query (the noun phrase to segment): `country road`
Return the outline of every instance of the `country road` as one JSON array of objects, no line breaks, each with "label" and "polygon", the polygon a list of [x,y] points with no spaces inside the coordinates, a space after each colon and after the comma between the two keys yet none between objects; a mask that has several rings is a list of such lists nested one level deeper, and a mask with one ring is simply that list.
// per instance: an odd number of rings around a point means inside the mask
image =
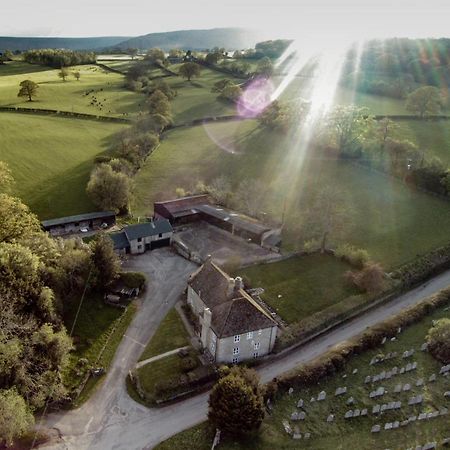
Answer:
[{"label": "country road", "polygon": [[[137,314],[117,352],[113,365],[102,385],[86,404],[77,410],[49,415],[42,423],[43,427],[56,427],[62,435],[61,441],[43,446],[41,448],[58,450],[63,449],[133,450],[150,449],[163,440],[206,419],[208,392],[178,403],[161,408],[149,409],[133,401],[127,394],[124,380],[128,371],[136,362],[142,349],[142,345],[154,332],[167,311],[173,305],[184,288],[186,279],[190,272],[194,270],[194,266],[176,255],[158,250],[156,255],[135,258],[133,265],[137,270],[144,270],[151,276],[155,277],[143,303],[142,309]],[[405,308],[419,302],[424,298],[450,285],[450,269],[387,304],[381,306],[335,329],[271,363],[266,364],[258,369],[264,383],[300,364],[311,360],[336,344],[360,333],[368,327],[388,318]],[[159,289],[151,289],[156,285]]]}]

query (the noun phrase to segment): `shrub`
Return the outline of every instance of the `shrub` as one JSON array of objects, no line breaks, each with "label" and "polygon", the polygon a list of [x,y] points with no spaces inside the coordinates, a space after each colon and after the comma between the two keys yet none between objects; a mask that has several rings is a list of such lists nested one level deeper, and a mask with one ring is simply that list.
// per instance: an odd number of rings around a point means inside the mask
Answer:
[{"label": "shrub", "polygon": [[445,319],[438,320],[430,330],[427,336],[428,348],[430,352],[436,359],[445,364],[450,364],[450,319],[444,318]]},{"label": "shrub", "polygon": [[147,279],[144,273],[140,272],[122,272],[120,275],[120,280],[129,288],[143,288],[147,280]]},{"label": "shrub", "polygon": [[378,293],[382,291],[384,283],[384,272],[380,264],[372,263],[364,265],[363,269],[357,272],[353,272],[349,271],[344,275],[346,279],[360,289],[361,291],[371,293]]},{"label": "shrub", "polygon": [[347,262],[351,265],[358,268],[363,268],[364,265],[369,262],[370,258],[369,253],[363,249],[357,248],[350,244],[345,244],[338,246],[335,253],[336,257],[340,258]]},{"label": "shrub", "polygon": [[183,372],[189,372],[196,368],[199,364],[197,358],[189,356],[182,359],[181,358],[180,365],[181,367]]},{"label": "shrub", "polygon": [[94,158],[94,162],[97,164],[105,163],[109,163],[109,162],[111,159],[111,157],[103,155],[99,155]]}]

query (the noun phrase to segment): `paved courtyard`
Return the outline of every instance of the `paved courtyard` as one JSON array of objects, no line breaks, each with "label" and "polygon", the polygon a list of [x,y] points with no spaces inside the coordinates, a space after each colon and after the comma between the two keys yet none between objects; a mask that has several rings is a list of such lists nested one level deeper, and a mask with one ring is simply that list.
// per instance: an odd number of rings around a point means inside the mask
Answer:
[{"label": "paved courtyard", "polygon": [[183,230],[177,231],[176,236],[189,248],[191,252],[198,254],[203,261],[210,254],[218,264],[224,263],[228,258],[237,256],[241,258],[241,265],[247,265],[258,262],[279,259],[280,255],[276,252],[272,252],[256,244],[246,241],[242,238],[205,222],[197,222],[184,228]]}]

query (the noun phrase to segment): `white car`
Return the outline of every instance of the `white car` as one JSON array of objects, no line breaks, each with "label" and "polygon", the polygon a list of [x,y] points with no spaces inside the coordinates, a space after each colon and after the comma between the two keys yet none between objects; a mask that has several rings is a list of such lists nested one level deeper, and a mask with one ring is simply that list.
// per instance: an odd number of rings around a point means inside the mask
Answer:
[{"label": "white car", "polygon": [[82,227],[81,229],[80,227],[80,232],[85,233],[86,233],[90,230],[86,227]]}]

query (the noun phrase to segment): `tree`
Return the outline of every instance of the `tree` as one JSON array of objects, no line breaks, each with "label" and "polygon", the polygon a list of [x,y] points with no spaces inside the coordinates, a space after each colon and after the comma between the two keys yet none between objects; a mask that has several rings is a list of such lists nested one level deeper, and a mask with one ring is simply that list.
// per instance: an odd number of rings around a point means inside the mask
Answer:
[{"label": "tree", "polygon": [[438,360],[444,364],[450,364],[450,318],[442,318],[444,319],[437,320],[434,325],[429,331],[426,339],[428,343],[428,349],[433,356]]},{"label": "tree", "polygon": [[166,59],[164,51],[158,48],[153,48],[148,51],[144,57],[144,59],[152,64],[160,65],[165,64],[166,60]]},{"label": "tree", "polygon": [[302,237],[304,242],[311,240],[317,240],[322,253],[325,251],[329,239],[336,236],[343,230],[349,219],[349,211],[341,193],[333,186],[329,185],[325,185],[313,192],[311,197],[307,199],[308,203],[304,210],[302,217],[302,221],[300,225]]},{"label": "tree", "polygon": [[348,280],[362,291],[370,293],[378,293],[382,291],[384,284],[384,272],[380,264],[370,262],[365,264],[361,270],[357,272],[347,272],[345,275]]},{"label": "tree", "polygon": [[169,50],[169,56],[173,58],[182,57],[183,55],[183,51],[181,49],[175,48]]},{"label": "tree", "polygon": [[150,114],[158,114],[163,116],[170,117],[170,109],[171,109],[169,101],[167,97],[163,92],[159,90],[155,90],[149,97],[147,101],[149,108]]},{"label": "tree", "polygon": [[182,64],[179,69],[179,73],[182,77],[187,79],[187,81],[191,81],[192,76],[193,77],[199,77],[201,72],[201,69],[199,65],[193,62],[187,62],[183,64]]},{"label": "tree", "polygon": [[269,78],[273,73],[274,69],[272,62],[269,57],[266,56],[261,59],[258,62],[256,70],[256,74],[265,78]]},{"label": "tree", "polygon": [[435,114],[439,113],[442,105],[442,100],[440,92],[438,88],[431,86],[423,86],[410,93],[407,97],[406,104],[405,106],[407,110],[416,113],[420,118],[424,118],[427,115]]},{"label": "tree", "polygon": [[327,127],[330,134],[331,140],[337,147],[342,154],[346,152],[350,153],[355,150],[355,148],[367,131],[371,121],[366,109],[350,105],[352,106],[338,106],[332,110],[327,119]]},{"label": "tree", "polygon": [[87,193],[95,205],[105,210],[125,211],[128,207],[131,195],[131,181],[125,174],[114,172],[110,165],[106,164],[99,164],[92,172],[86,189]]},{"label": "tree", "polygon": [[60,71],[58,72],[58,76],[65,82],[68,76],[69,76],[69,72],[67,68],[65,67],[61,67]]},{"label": "tree", "polygon": [[264,405],[262,389],[260,385],[258,376],[254,370],[240,367],[235,367],[224,374],[215,385],[210,393],[208,417],[212,424],[223,432],[230,435],[240,437],[258,429],[260,426],[264,417]]},{"label": "tree", "polygon": [[41,230],[40,223],[38,219],[20,199],[4,194],[0,194],[0,242],[10,242],[27,236]]},{"label": "tree", "polygon": [[38,88],[39,88],[38,84],[30,80],[25,80],[20,83],[20,89],[18,93],[18,97],[28,97],[28,101],[33,101],[33,97],[36,97]]},{"label": "tree", "polygon": [[309,106],[306,102],[294,105],[275,100],[267,107],[263,111],[258,117],[259,123],[263,126],[270,129],[285,131],[289,130],[294,125],[299,125],[301,121],[305,116]]},{"label": "tree", "polygon": [[72,72],[72,74],[77,81],[79,81],[81,76],[81,73],[79,71],[76,71]]},{"label": "tree", "polygon": [[138,49],[134,48],[128,48],[127,51],[128,55],[130,55],[133,61],[135,57],[136,57],[138,53]]},{"label": "tree", "polygon": [[14,179],[10,170],[8,166],[5,162],[1,161],[0,162],[0,192],[5,192],[9,191],[11,187],[14,182]]},{"label": "tree", "polygon": [[208,53],[205,57],[205,62],[211,65],[213,65],[217,64],[217,63],[222,56],[219,52],[211,52],[213,53]]},{"label": "tree", "polygon": [[12,445],[14,440],[21,437],[27,432],[31,430],[34,423],[34,418],[24,399],[19,394],[15,388],[0,390],[0,444],[6,445],[7,447]]},{"label": "tree", "polygon": [[121,268],[119,259],[114,251],[114,247],[111,238],[103,233],[99,233],[96,237],[90,244],[92,252],[91,257],[94,270],[93,283],[96,289],[103,292],[114,280],[118,278]]},{"label": "tree", "polygon": [[232,187],[229,179],[224,176],[220,176],[212,181],[209,185],[205,187],[206,192],[213,198],[215,202],[221,205],[228,206],[232,193]]},{"label": "tree", "polygon": [[219,97],[228,100],[232,102],[236,102],[241,98],[242,94],[242,89],[237,85],[232,84],[228,84],[222,91]]},{"label": "tree", "polygon": [[261,181],[256,179],[246,179],[240,183],[236,193],[235,201],[236,201],[238,208],[242,209],[251,216],[257,217],[261,214],[263,205],[266,200],[267,189],[267,185]]},{"label": "tree", "polygon": [[211,88],[211,92],[214,93],[220,93],[229,85],[234,83],[229,79],[223,79],[214,83],[213,87]]}]

